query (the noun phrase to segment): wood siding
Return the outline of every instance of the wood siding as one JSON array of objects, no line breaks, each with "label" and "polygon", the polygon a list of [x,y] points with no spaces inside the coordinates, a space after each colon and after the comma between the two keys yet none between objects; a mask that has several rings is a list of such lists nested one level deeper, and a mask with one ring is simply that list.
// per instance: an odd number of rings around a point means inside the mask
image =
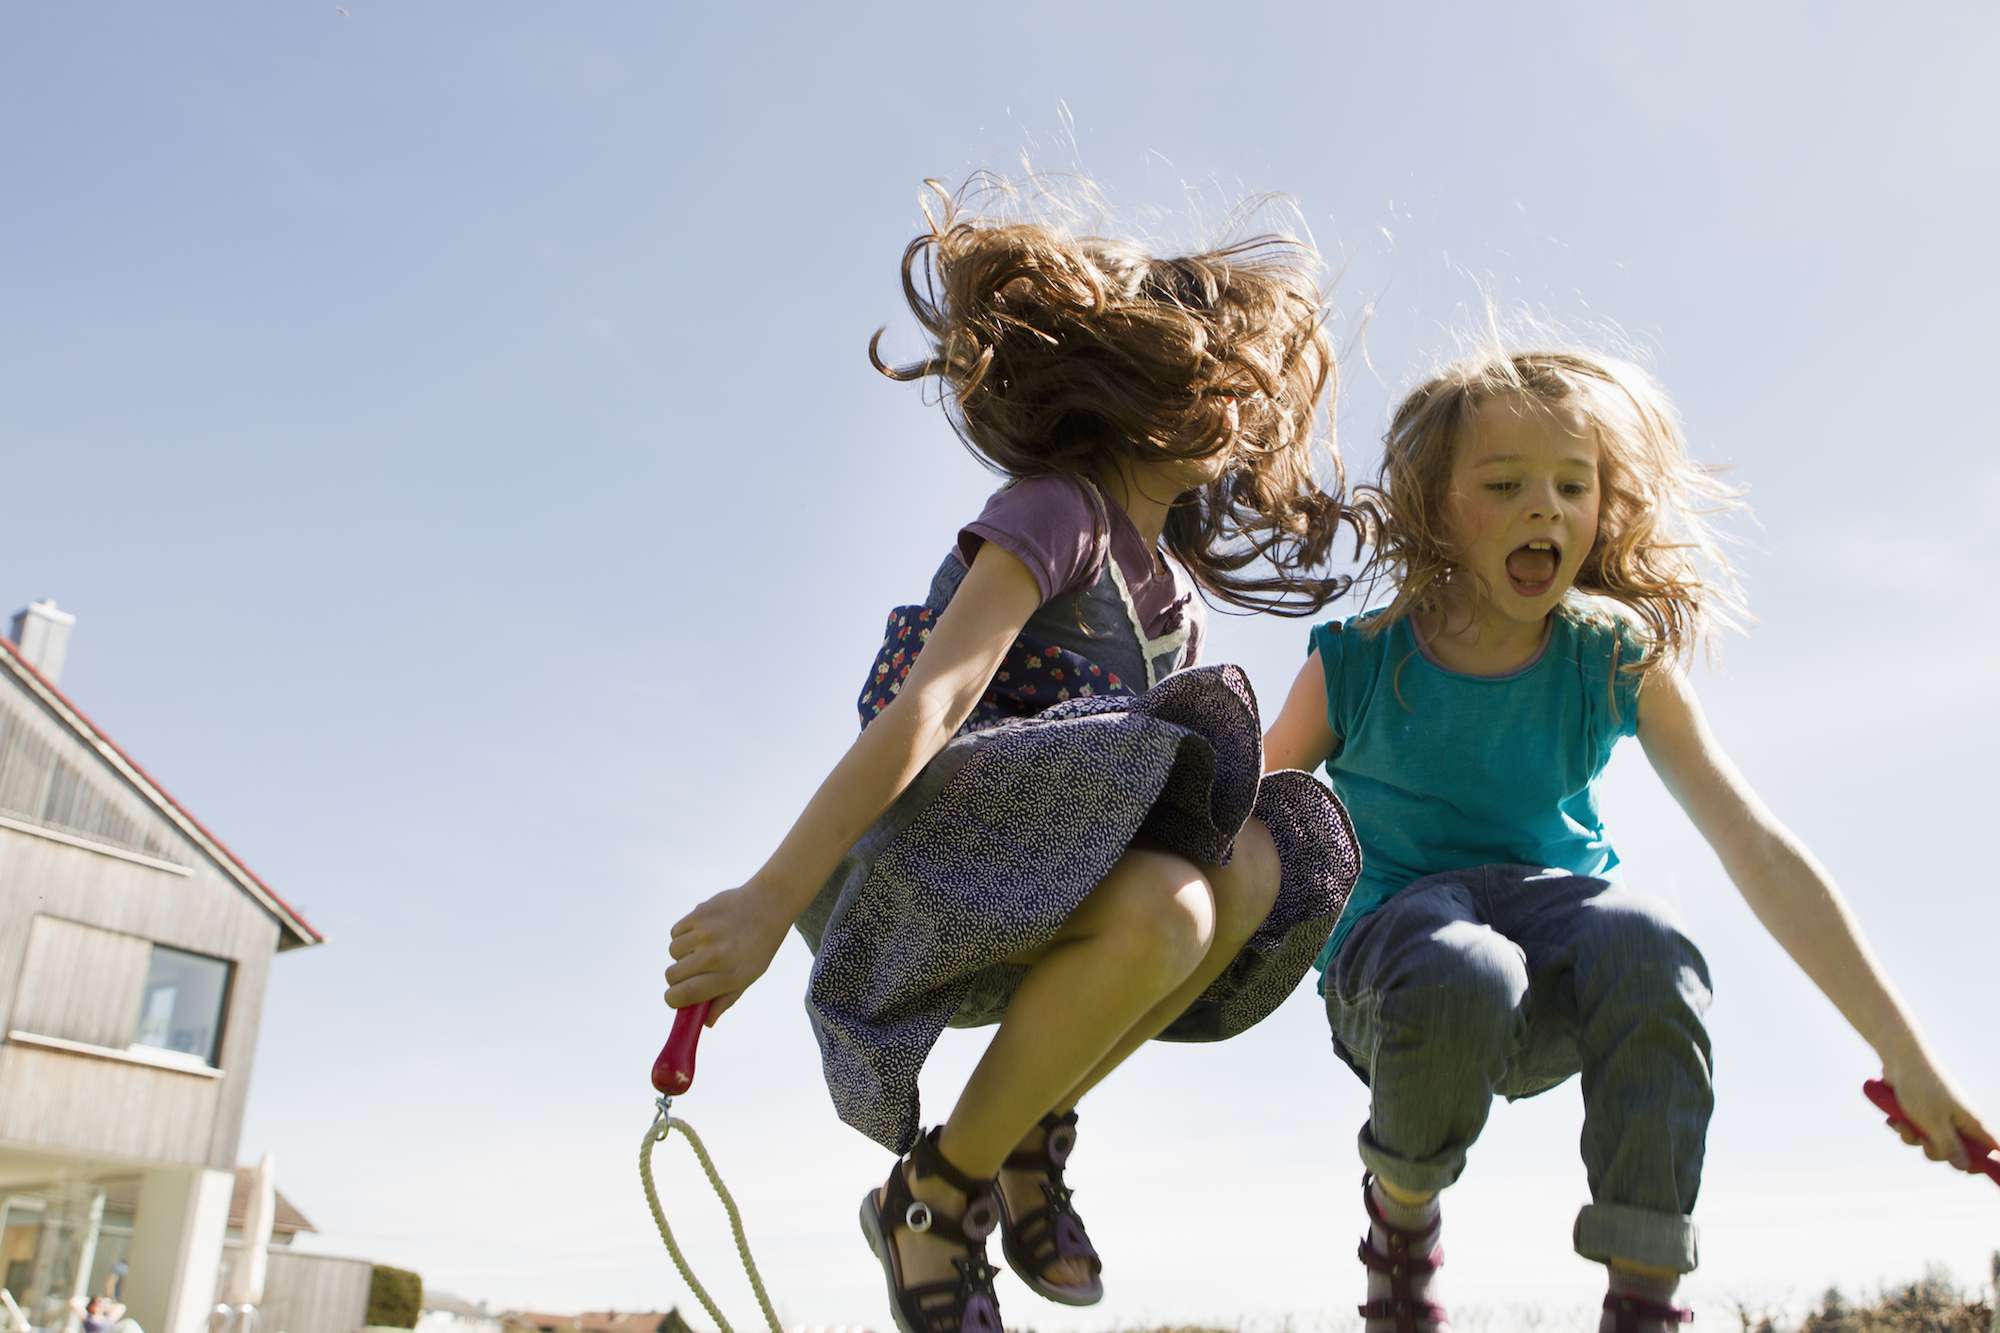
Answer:
[{"label": "wood siding", "polygon": [[35,1149],[112,1157],[151,1164],[210,1166],[220,1106],[229,1089],[225,1080],[9,1042],[0,1046],[0,1141]]},{"label": "wood siding", "polygon": [[192,859],[181,835],[158,818],[155,807],[74,740],[74,733],[27,696],[12,687],[0,689],[0,811],[144,854],[184,864]]},{"label": "wood siding", "polygon": [[[374,1264],[367,1261],[324,1255],[289,1252],[280,1246],[269,1249],[264,1300],[258,1310],[258,1327],[288,1333],[354,1333],[364,1325]],[[241,1248],[233,1241],[226,1246],[225,1261],[218,1276],[218,1293],[222,1290],[228,1267]]]},{"label": "wood siding", "polygon": [[37,916],[32,920],[9,1028],[111,1048],[127,1047],[134,1036],[151,953],[151,944],[143,938],[47,916]]},{"label": "wood siding", "polygon": [[[119,1049],[134,1033],[150,943],[228,960],[231,976],[217,1065],[225,1076],[217,1080],[10,1043],[0,1044],[0,1141],[233,1170],[270,965],[280,941],[280,921],[151,804],[124,786],[132,815],[145,823],[138,840],[188,868],[182,874],[0,825],[0,1042],[14,1029]],[[20,692],[12,678],[0,672],[0,696],[15,717],[38,715],[35,733],[57,744],[65,761],[101,780],[113,777],[97,753]]]}]

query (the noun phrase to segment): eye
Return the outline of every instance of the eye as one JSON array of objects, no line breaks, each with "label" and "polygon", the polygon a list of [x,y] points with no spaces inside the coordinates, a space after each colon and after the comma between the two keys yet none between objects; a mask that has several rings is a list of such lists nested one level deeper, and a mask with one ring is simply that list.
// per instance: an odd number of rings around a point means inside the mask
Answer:
[{"label": "eye", "polygon": [[1591,488],[1589,483],[1583,482],[1571,482],[1563,484],[1562,491],[1565,495],[1580,496],[1588,493]]},{"label": "eye", "polygon": [[1483,484],[1483,489],[1494,494],[1509,494],[1518,488],[1518,483],[1511,481],[1492,481]]}]

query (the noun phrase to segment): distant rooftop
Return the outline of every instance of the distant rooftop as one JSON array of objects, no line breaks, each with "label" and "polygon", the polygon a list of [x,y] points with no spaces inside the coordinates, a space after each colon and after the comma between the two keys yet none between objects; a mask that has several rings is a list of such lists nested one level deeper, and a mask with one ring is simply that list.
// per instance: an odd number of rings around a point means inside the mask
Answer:
[{"label": "distant rooftop", "polygon": [[534,1328],[543,1333],[690,1333],[688,1326],[675,1309],[664,1312],[587,1311],[576,1314],[556,1314],[523,1311],[509,1312],[502,1316],[503,1323],[519,1328]]},{"label": "distant rooftop", "polygon": [[[239,1166],[235,1171],[227,1225],[239,1229],[244,1225],[254,1185],[255,1169]],[[273,1232],[277,1234],[317,1233],[318,1229],[281,1192],[274,1190],[275,1199]],[[129,1212],[136,1208],[140,1181],[138,1176],[105,1181],[105,1207]]]}]

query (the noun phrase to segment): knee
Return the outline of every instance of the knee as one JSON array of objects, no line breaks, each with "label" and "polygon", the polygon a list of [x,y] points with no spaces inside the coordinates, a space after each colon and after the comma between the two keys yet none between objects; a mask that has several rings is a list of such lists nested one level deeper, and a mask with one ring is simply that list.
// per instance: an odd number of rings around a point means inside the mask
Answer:
[{"label": "knee", "polygon": [[1174,983],[1191,973],[1208,951],[1216,932],[1216,904],[1208,880],[1192,862],[1166,853],[1138,850],[1129,852],[1090,898],[1092,932],[1115,944],[1129,959],[1129,968],[1157,973]]},{"label": "knee", "polygon": [[1215,907],[1215,940],[1234,948],[1250,937],[1268,917],[1278,897],[1282,867],[1274,842],[1261,820],[1248,820],[1237,839],[1230,864],[1207,872]]},{"label": "knee", "polygon": [[1524,956],[1517,945],[1487,928],[1468,923],[1452,923],[1439,929],[1426,942],[1424,965],[1404,972],[1402,981],[1384,995],[1384,1012],[1424,1029],[1428,1037],[1451,1044],[1486,1045],[1511,1034],[1520,1019],[1528,985]]},{"label": "knee", "polygon": [[1698,1008],[1706,1007],[1711,983],[1706,961],[1665,904],[1640,894],[1605,894],[1592,904],[1582,936],[1590,974],[1598,984],[1641,988],[1681,996]]}]

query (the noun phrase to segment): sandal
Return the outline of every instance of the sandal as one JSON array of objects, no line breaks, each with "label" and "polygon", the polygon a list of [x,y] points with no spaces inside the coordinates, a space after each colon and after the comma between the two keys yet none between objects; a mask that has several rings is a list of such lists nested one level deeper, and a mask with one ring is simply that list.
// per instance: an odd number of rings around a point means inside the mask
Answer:
[{"label": "sandal", "polygon": [[1605,1296],[1602,1309],[1614,1315],[1616,1333],[1637,1333],[1640,1320],[1660,1320],[1670,1324],[1690,1323],[1694,1317],[1692,1310],[1613,1291]]},{"label": "sandal", "polygon": [[[985,1241],[998,1223],[997,1190],[993,1180],[975,1180],[950,1163],[937,1147],[941,1128],[933,1128],[915,1144],[907,1159],[915,1177],[938,1176],[967,1198],[959,1217],[948,1217],[927,1202],[913,1196],[900,1161],[881,1191],[865,1194],[860,1211],[860,1225],[885,1274],[894,1322],[900,1333],[1004,1333],[993,1285],[998,1270],[987,1262]],[[952,1259],[958,1277],[906,1286],[892,1236],[898,1229],[931,1235],[965,1246],[967,1253]]]},{"label": "sandal", "polygon": [[[1002,1252],[1010,1269],[1033,1291],[1051,1301],[1070,1306],[1090,1306],[1102,1300],[1101,1262],[1071,1201],[1073,1196],[1063,1180],[1064,1166],[1074,1146],[1077,1114],[1073,1109],[1062,1116],[1051,1112],[1037,1123],[1044,1133],[1041,1149],[1017,1149],[1006,1158],[1002,1169],[1040,1171],[1045,1177],[1040,1186],[1044,1203],[1016,1218],[1011,1215],[1004,1192],[996,1191],[1000,1206]],[[1087,1259],[1091,1276],[1084,1285],[1059,1285],[1043,1276],[1051,1264],[1063,1259]]]},{"label": "sandal", "polygon": [[[1372,1233],[1364,1234],[1357,1255],[1366,1268],[1389,1277],[1390,1295],[1363,1303],[1357,1309],[1365,1320],[1394,1320],[1396,1333],[1440,1333],[1450,1329],[1448,1312],[1434,1302],[1417,1299],[1410,1287],[1415,1276],[1428,1276],[1444,1264],[1443,1247],[1431,1245],[1441,1229],[1441,1216],[1421,1231],[1409,1231],[1390,1226],[1372,1198],[1372,1176],[1363,1175],[1363,1199],[1371,1223],[1387,1237],[1388,1254],[1384,1254],[1371,1244]],[[1412,1247],[1418,1247],[1423,1257],[1411,1257]]]}]

